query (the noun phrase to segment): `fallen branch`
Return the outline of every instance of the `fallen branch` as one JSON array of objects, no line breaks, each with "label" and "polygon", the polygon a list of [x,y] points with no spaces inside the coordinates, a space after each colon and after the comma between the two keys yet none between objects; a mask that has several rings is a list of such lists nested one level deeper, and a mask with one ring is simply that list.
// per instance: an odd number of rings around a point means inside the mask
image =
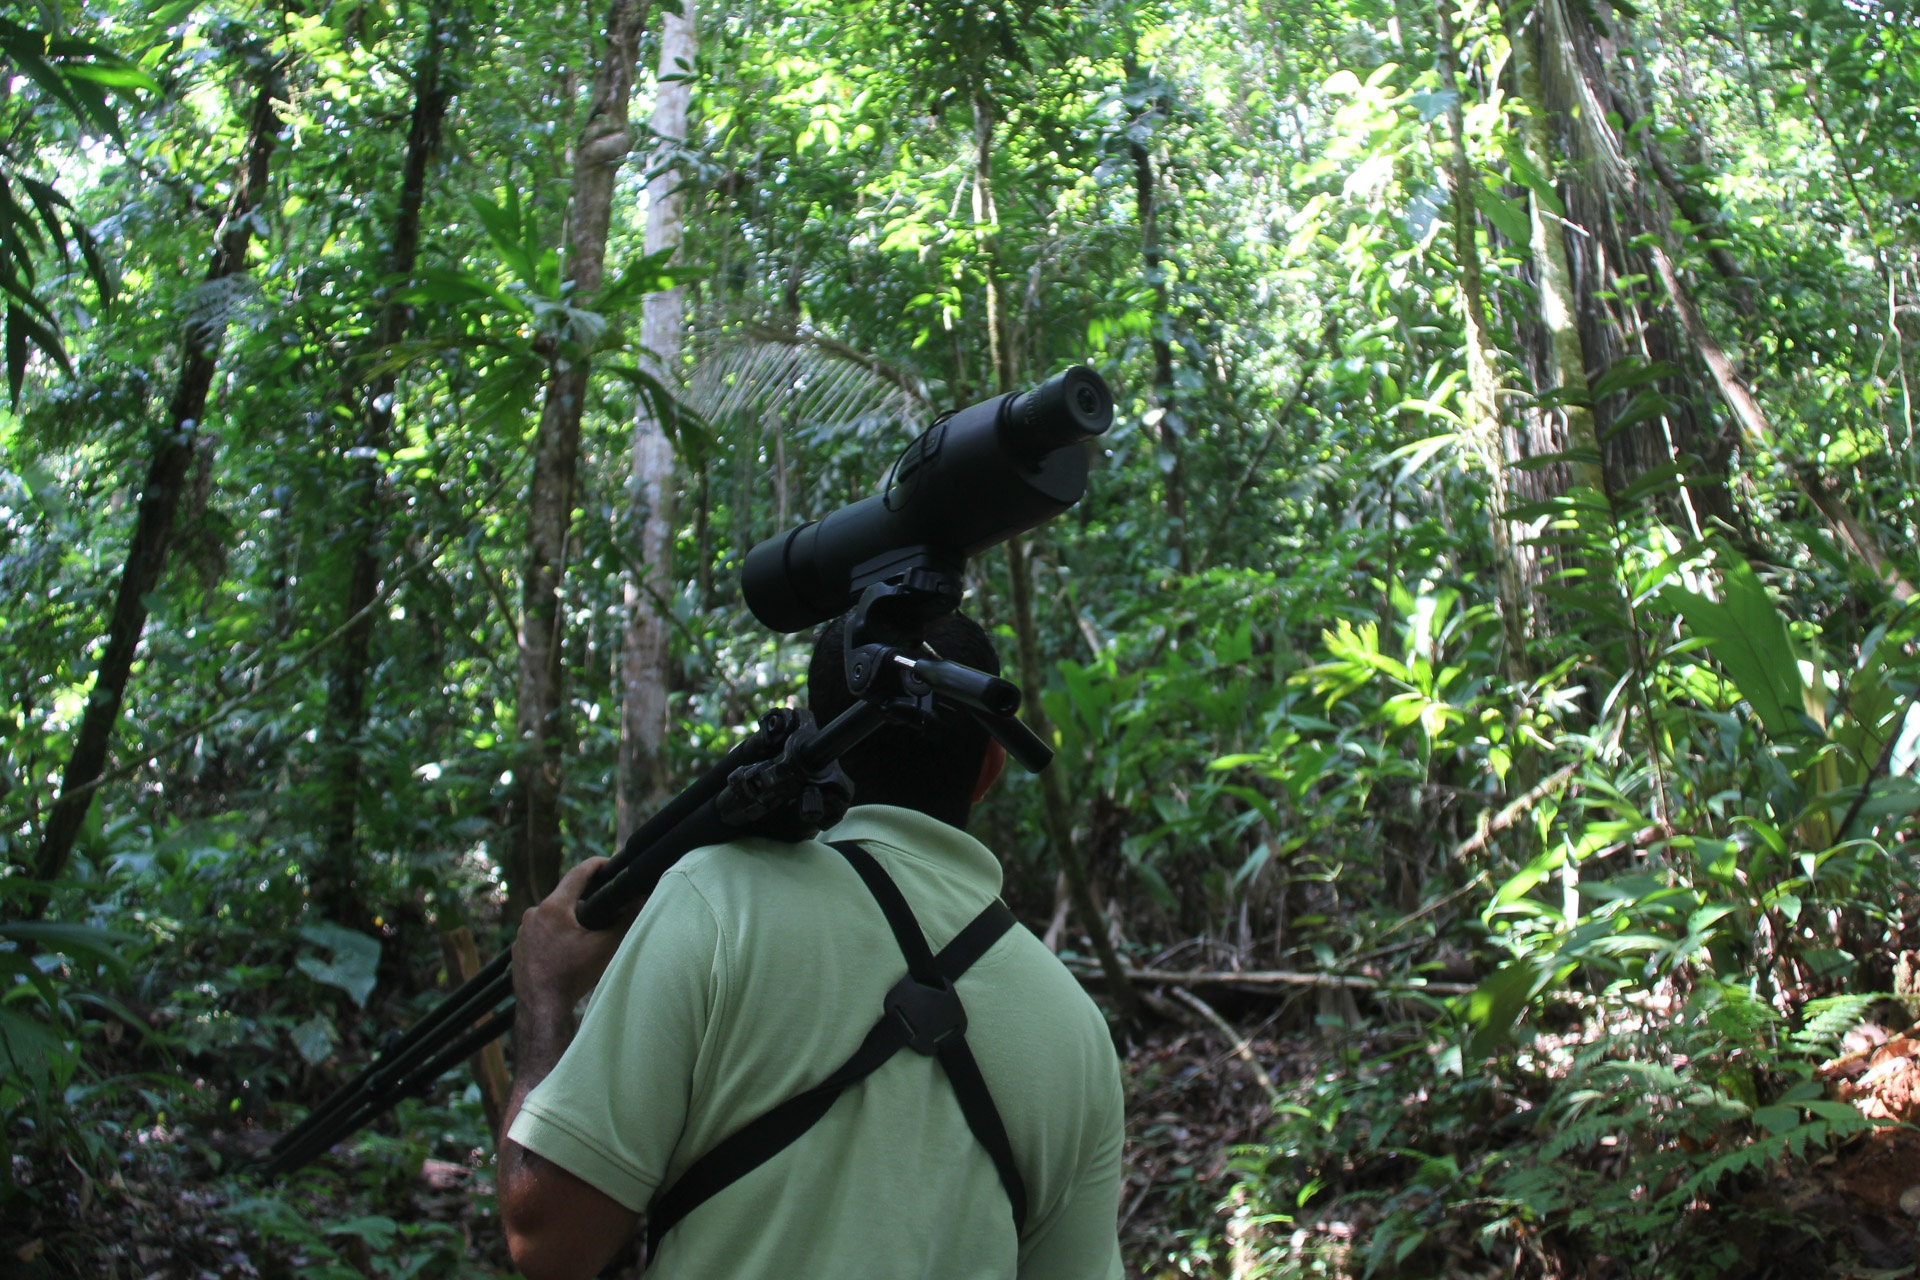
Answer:
[{"label": "fallen branch", "polygon": [[[1510,827],[1542,799],[1565,786],[1577,772],[1581,762],[1576,762],[1560,769],[1528,790],[1477,829],[1474,835],[1456,847],[1451,856],[1454,861],[1462,860],[1484,847],[1490,837]],[[1461,892],[1471,887],[1471,883],[1467,886],[1463,886]]]},{"label": "fallen branch", "polygon": [[1271,1105],[1278,1106],[1281,1100],[1280,1094],[1270,1074],[1252,1053],[1249,1038],[1240,1034],[1231,1024],[1208,1004],[1181,986],[1172,986],[1168,994],[1197,1013],[1220,1032],[1226,1039],[1234,1055],[1241,1059],[1253,1073],[1266,1093]]},{"label": "fallen branch", "polygon": [[[1415,978],[1402,981],[1388,981],[1362,976],[1290,971],[1199,971],[1183,972],[1123,967],[1124,974],[1131,981],[1150,986],[1205,987],[1252,990],[1268,990],[1287,987],[1325,988],[1396,993],[1416,992],[1437,995],[1464,995],[1478,989],[1472,984],[1429,982]],[[1102,981],[1100,971],[1079,961],[1069,960],[1066,965],[1076,977],[1088,982]]]}]

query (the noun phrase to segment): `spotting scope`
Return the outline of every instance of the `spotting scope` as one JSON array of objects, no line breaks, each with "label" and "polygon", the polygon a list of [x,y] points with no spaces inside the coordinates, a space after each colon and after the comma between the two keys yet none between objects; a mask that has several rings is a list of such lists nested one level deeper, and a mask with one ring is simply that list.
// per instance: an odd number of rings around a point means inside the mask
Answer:
[{"label": "spotting scope", "polygon": [[931,565],[959,574],[968,558],[1040,524],[1072,506],[1084,493],[1089,463],[1086,442],[1108,430],[1114,413],[1111,392],[1097,373],[1084,366],[1072,366],[1028,392],[999,395],[942,417],[905,449],[889,474],[885,491],[759,543],[747,554],[742,573],[742,596],[755,618],[774,631],[792,632],[810,628],[847,611],[868,587],[918,565]]}]

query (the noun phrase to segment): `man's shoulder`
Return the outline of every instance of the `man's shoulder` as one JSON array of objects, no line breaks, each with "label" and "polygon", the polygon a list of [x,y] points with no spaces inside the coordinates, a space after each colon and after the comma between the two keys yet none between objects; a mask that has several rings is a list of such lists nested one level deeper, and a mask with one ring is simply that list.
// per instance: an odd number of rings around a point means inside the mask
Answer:
[{"label": "man's shoulder", "polygon": [[1022,1004],[1033,1012],[1034,1017],[1051,1024],[1059,1034],[1070,1036],[1086,1045],[1090,1059],[1112,1059],[1118,1069],[1105,1016],[1078,977],[1030,930],[1021,925],[1012,931],[1003,952],[1008,986],[1018,992]]}]

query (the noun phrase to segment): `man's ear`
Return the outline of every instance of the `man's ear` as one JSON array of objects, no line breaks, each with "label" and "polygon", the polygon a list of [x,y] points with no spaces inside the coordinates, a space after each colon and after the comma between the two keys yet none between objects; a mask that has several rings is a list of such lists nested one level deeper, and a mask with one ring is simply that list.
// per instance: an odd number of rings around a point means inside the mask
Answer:
[{"label": "man's ear", "polygon": [[971,803],[979,803],[1001,775],[1007,760],[1006,750],[997,739],[990,739],[971,796]]}]

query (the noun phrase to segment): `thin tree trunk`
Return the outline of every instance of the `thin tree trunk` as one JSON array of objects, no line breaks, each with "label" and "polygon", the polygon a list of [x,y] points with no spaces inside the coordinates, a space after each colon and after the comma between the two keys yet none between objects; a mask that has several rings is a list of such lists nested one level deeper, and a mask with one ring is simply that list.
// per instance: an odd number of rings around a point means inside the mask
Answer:
[{"label": "thin tree trunk", "polygon": [[[1154,361],[1153,398],[1160,415],[1158,435],[1166,456],[1163,480],[1165,503],[1176,566],[1183,578],[1193,571],[1187,528],[1187,505],[1183,448],[1184,424],[1175,399],[1170,314],[1155,163],[1148,147],[1133,139],[1130,148],[1135,171],[1137,220],[1140,228],[1144,273],[1155,301],[1150,340]],[[1153,110],[1161,110],[1160,98],[1149,99]],[[1128,79],[1133,80],[1138,70],[1129,65]]]},{"label": "thin tree trunk", "polygon": [[[143,486],[127,558],[117,590],[105,645],[93,685],[63,776],[61,794],[50,813],[33,869],[38,880],[53,881],[63,873],[92,799],[95,781],[102,771],[148,611],[145,600],[160,583],[178,506],[198,444],[225,326],[189,322],[183,331],[183,362],[165,428],[156,445]],[[205,279],[211,284],[246,272],[256,211],[266,199],[271,158],[283,127],[273,103],[284,87],[277,67],[266,71],[253,103],[242,160]],[[29,909],[34,916],[44,912],[48,899],[36,898]]]},{"label": "thin tree trunk", "polygon": [[1002,393],[1011,387],[1010,362],[1005,347],[995,239],[997,235],[997,207],[994,200],[992,178],[992,142],[995,126],[992,110],[984,95],[976,93],[973,103],[975,134],[975,169],[972,193],[972,209],[976,235],[981,237],[981,257],[985,278],[986,324],[988,335],[991,378]]},{"label": "thin tree trunk", "polygon": [[[1504,390],[1498,364],[1498,348],[1490,332],[1470,184],[1474,181],[1466,151],[1462,110],[1456,96],[1447,110],[1451,149],[1449,161],[1453,222],[1465,338],[1468,390],[1463,407],[1468,430],[1487,469],[1496,510],[1490,524],[1509,679],[1518,684],[1532,680],[1528,648],[1528,602],[1523,572],[1509,522],[1501,511],[1510,501],[1505,435],[1500,400]],[[1446,0],[1437,5],[1439,37],[1437,54],[1443,88],[1457,88],[1459,79],[1453,56],[1453,33]]]},{"label": "thin tree trunk", "polygon": [[[1063,776],[1063,761],[1057,757],[1040,775],[1043,823],[1068,885],[1071,900],[1099,960],[1120,1029],[1130,1027],[1137,1016],[1137,996],[1111,940],[1109,925],[1093,896],[1087,866],[1076,838]],[[1044,741],[1054,740],[1054,730],[1039,697],[1044,681],[1035,625],[1029,553],[1025,537],[1016,537],[1005,543],[1021,685],[1029,696],[1022,706],[1022,716]]]},{"label": "thin tree trunk", "polygon": [[[1075,908],[1101,962],[1120,1028],[1130,1027],[1137,1017],[1137,998],[1112,943],[1106,918],[1093,898],[1085,861],[1075,838],[1062,772],[1063,762],[1057,759],[1040,774],[1044,826],[1067,880]],[[974,208],[976,223],[989,233],[983,247],[991,360],[997,393],[1011,391],[1010,361],[1005,358],[999,331],[1001,306],[991,230],[996,214],[991,187],[992,114],[984,95],[974,96],[976,134]],[[1026,538],[1016,537],[1005,543],[1019,659],[1020,681],[1029,698],[1023,705],[1023,713],[1041,739],[1050,741],[1054,734],[1039,697],[1045,681],[1039,653]]]},{"label": "thin tree trunk", "polygon": [[[351,620],[333,664],[327,710],[329,745],[326,763],[327,819],[322,861],[310,883],[313,896],[331,918],[350,921],[360,913],[353,884],[357,866],[356,830],[362,765],[361,750],[366,718],[366,682],[376,618],[370,609],[384,566],[382,551],[383,501],[379,455],[390,452],[398,374],[390,370],[376,377],[366,390],[357,445],[360,456],[349,494],[354,507],[351,564],[343,616]],[[437,13],[431,18],[415,71],[414,96],[399,193],[384,270],[390,281],[411,276],[417,257],[428,166],[439,145],[442,125],[454,92],[442,68],[448,22]],[[412,321],[413,309],[390,294],[380,313],[373,340],[376,351],[401,341]]]},{"label": "thin tree trunk", "polygon": [[1852,513],[1846,502],[1811,461],[1791,455],[1742,378],[1733,359],[1712,334],[1667,254],[1656,245],[1651,251],[1652,258],[1687,335],[1703,359],[1734,416],[1743,437],[1752,445],[1763,446],[1782,459],[1800,489],[1819,511],[1841,542],[1861,560],[1897,601],[1904,604],[1916,595],[1915,587],[1890,556],[1878,536]]},{"label": "thin tree trunk", "polygon": [[[560,590],[565,571],[584,403],[589,381],[590,351],[573,347],[554,350],[537,434],[529,504],[528,547],[522,594],[516,725],[518,739],[508,909],[542,899],[559,880],[562,858],[560,812],[566,725],[562,684],[563,624]],[[589,306],[601,286],[616,174],[631,145],[628,113],[639,38],[648,10],[648,0],[612,0],[605,45],[583,131],[576,146],[569,207],[566,276],[573,306]]]},{"label": "thin tree trunk", "polygon": [[[622,726],[616,785],[616,845],[624,845],[628,835],[666,793],[666,779],[661,752],[666,731],[669,672],[669,600],[673,585],[672,558],[676,486],[674,446],[649,401],[641,397],[634,424],[629,527],[640,532],[638,581],[629,580],[624,591],[627,619],[622,658]],[[685,141],[690,90],[689,73],[697,51],[695,0],[684,0],[682,15],[667,14],[662,26],[657,95],[650,131],[667,146],[678,147]],[[642,355],[663,385],[677,386],[687,294],[683,285],[645,299],[641,332]],[[650,178],[644,250],[649,255],[680,247],[683,230],[682,174],[678,165],[664,165]]]}]

